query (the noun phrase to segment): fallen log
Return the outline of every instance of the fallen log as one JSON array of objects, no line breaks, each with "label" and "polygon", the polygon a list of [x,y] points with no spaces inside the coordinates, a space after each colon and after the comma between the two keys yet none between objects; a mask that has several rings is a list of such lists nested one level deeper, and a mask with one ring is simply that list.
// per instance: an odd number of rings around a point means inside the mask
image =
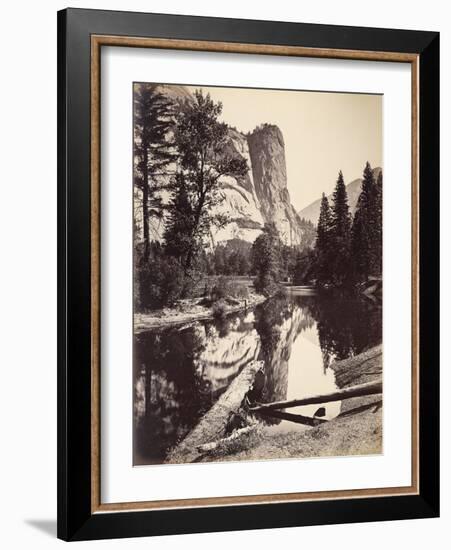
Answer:
[{"label": "fallen log", "polygon": [[348,416],[349,416],[363,412],[372,408],[373,408],[373,413],[378,411],[377,410],[382,406],[382,399],[373,402],[364,404],[360,406],[349,409],[343,412],[338,415],[338,418],[342,418]]},{"label": "fallen log", "polygon": [[270,409],[268,410],[263,410],[253,411],[267,417],[279,419],[289,421],[295,423],[304,425],[314,427],[320,424],[327,423],[328,420],[318,417],[310,417],[302,415],[284,412],[276,409]]},{"label": "fallen log", "polygon": [[228,388],[208,412],[203,416],[199,422],[188,434],[169,454],[165,462],[175,464],[193,462],[199,458],[200,454],[198,448],[200,445],[215,441],[223,437],[226,431],[229,420],[232,414],[237,412],[241,405],[246,395],[253,385],[256,374],[263,368],[263,361],[253,361],[246,365],[231,383]]},{"label": "fallen log", "polygon": [[327,394],[319,395],[297,399],[284,401],[280,401],[266,404],[261,404],[254,407],[250,407],[250,411],[255,412],[266,410],[283,409],[306,405],[325,403],[347,399],[354,397],[360,397],[382,393],[382,381],[375,382],[371,382],[355,386],[349,387]]}]

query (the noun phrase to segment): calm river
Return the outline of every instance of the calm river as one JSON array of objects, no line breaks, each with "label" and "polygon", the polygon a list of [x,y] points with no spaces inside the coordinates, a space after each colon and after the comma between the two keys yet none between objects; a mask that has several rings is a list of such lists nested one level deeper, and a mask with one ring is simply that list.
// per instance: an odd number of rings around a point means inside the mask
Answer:
[{"label": "calm river", "polygon": [[[366,301],[323,296],[304,296],[291,292],[287,296],[273,298],[251,311],[231,315],[221,322],[211,320],[173,327],[143,332],[135,336],[134,409],[134,464],[159,464],[163,462],[169,450],[185,436],[225,390],[233,379],[249,361],[260,359],[265,361],[265,375],[256,381],[253,397],[255,401],[268,402],[295,398],[332,391],[336,387],[334,373],[329,367],[332,360],[346,358],[382,342],[382,309]],[[340,412],[341,402],[325,404],[325,419],[335,418]],[[267,419],[275,430],[293,429],[296,425],[285,420]],[[318,404],[289,410],[295,413],[311,417],[319,409]]]}]

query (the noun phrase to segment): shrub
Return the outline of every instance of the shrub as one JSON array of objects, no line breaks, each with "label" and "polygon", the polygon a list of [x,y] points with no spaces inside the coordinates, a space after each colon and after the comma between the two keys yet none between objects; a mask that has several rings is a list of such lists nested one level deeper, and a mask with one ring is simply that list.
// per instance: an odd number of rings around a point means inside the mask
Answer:
[{"label": "shrub", "polygon": [[247,286],[243,284],[236,281],[230,281],[228,287],[228,295],[235,298],[240,299],[247,299],[249,295],[249,291]]},{"label": "shrub", "polygon": [[213,317],[216,319],[224,319],[226,315],[227,311],[227,305],[225,301],[226,300],[221,299],[213,303],[212,309]]},{"label": "shrub", "polygon": [[254,286],[257,292],[262,294],[267,297],[268,297],[276,293],[280,288],[280,287],[274,279],[271,274],[265,273],[259,273],[255,279]]},{"label": "shrub", "polygon": [[171,257],[157,256],[150,259],[148,263],[140,267],[139,280],[140,302],[140,308],[144,310],[160,308],[166,305],[172,305],[186,290],[186,281],[182,268],[175,258]]},{"label": "shrub", "polygon": [[243,284],[233,280],[229,280],[225,277],[220,277],[217,282],[213,287],[211,291],[211,300],[214,302],[228,298],[244,299],[248,298],[248,290],[247,286]]}]

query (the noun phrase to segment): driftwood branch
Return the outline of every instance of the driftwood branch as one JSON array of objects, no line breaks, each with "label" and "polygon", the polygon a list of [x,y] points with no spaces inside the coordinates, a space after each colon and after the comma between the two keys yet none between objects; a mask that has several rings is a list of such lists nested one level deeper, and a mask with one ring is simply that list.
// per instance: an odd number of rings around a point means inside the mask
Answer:
[{"label": "driftwood branch", "polygon": [[258,412],[266,410],[283,409],[312,404],[318,404],[336,401],[339,401],[350,398],[378,394],[382,393],[382,381],[372,382],[346,388],[327,394],[319,395],[298,399],[284,401],[280,401],[266,404],[262,404],[255,407],[251,407],[250,410],[254,412]]},{"label": "driftwood branch", "polygon": [[254,425],[247,426],[234,431],[231,435],[222,439],[208,443],[197,446],[197,451],[201,453],[205,453],[212,452],[219,448],[226,447],[231,444],[235,444],[240,441],[243,437],[248,435],[252,432],[256,430],[258,424],[252,424]]}]

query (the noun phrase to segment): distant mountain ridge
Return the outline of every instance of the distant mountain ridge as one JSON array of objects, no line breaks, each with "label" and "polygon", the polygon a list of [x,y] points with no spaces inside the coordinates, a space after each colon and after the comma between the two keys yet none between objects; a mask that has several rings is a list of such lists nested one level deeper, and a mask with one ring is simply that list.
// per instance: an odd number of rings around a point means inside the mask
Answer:
[{"label": "distant mountain ridge", "polygon": [[[346,185],[346,188],[348,196],[348,203],[350,208],[350,212],[354,214],[356,209],[357,203],[361,190],[362,178],[359,178],[352,181]],[[299,216],[304,219],[310,221],[316,225],[318,221],[320,210],[321,198],[320,198],[298,212]],[[377,179],[381,170],[380,166],[373,169],[374,178]],[[330,202],[332,199],[332,193],[327,197]]]}]

